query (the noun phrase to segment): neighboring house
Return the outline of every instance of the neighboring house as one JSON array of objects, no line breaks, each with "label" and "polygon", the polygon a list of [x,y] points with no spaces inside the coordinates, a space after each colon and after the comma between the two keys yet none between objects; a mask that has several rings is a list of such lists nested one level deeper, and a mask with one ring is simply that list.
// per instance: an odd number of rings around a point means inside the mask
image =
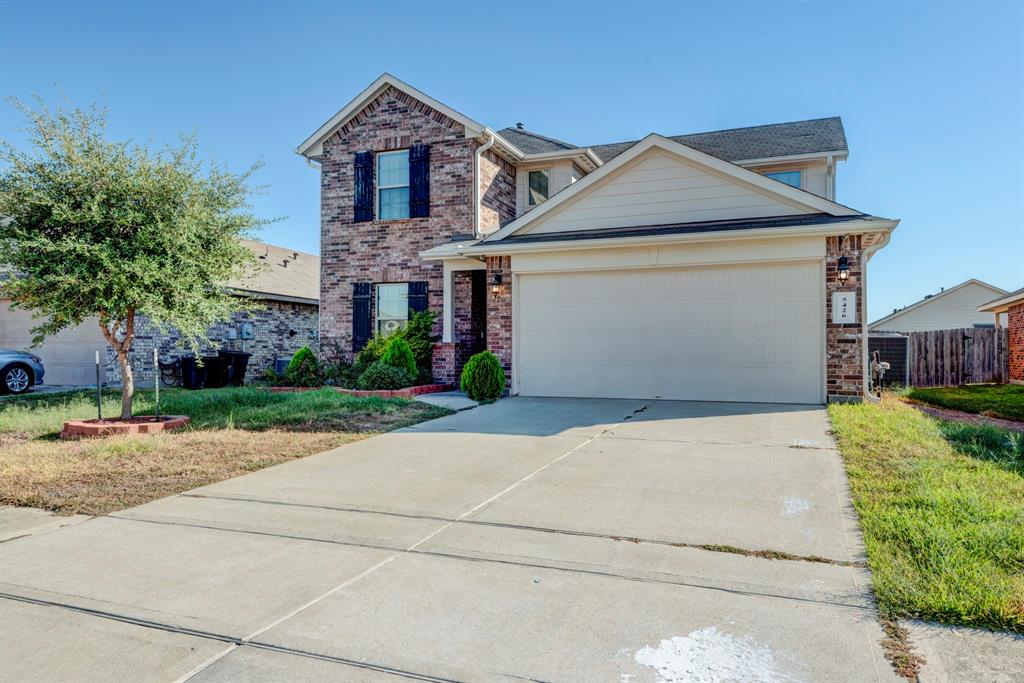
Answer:
[{"label": "neighboring house", "polygon": [[859,399],[865,392],[866,329],[864,296],[867,260],[886,243],[899,221],[875,217],[835,202],[837,163],[849,156],[841,120],[830,118],[671,137],[652,134],[641,140],[581,147],[515,127],[495,131],[385,73],[300,145],[296,151],[321,167],[321,348],[358,351],[375,331],[403,325],[410,311],[428,308],[442,312],[433,366],[439,380],[454,380],[469,354],[487,347],[496,353],[506,369],[512,394],[812,403]]},{"label": "neighboring house", "polygon": [[[229,283],[240,295],[253,298],[263,307],[259,310],[235,315],[230,321],[216,325],[209,331],[211,339],[224,348],[251,352],[249,380],[273,366],[275,358],[288,357],[303,345],[316,345],[318,335],[319,256],[247,240],[247,244],[265,266],[252,277]],[[121,379],[113,348],[109,347],[99,328],[97,319],[90,318],[77,327],[47,339],[35,352],[44,360],[47,385],[89,384],[95,382],[95,353],[98,349],[105,354],[104,381],[114,383]],[[189,353],[178,345],[179,335],[175,329],[163,334],[141,315],[136,322],[136,335],[131,352],[136,381],[142,383],[153,382],[153,345],[159,345],[163,361]],[[0,347],[22,349],[30,347],[32,335],[30,330],[36,323],[28,311],[10,309],[6,302],[0,302]]]},{"label": "neighboring house", "polygon": [[1005,290],[976,279],[971,279],[950,288],[943,288],[939,293],[927,295],[920,301],[899,309],[895,309],[892,313],[868,325],[871,332],[908,332],[981,327],[992,327],[994,323],[992,316],[983,314],[978,311],[978,306],[991,300],[994,296],[1006,294]]},{"label": "neighboring house", "polygon": [[994,316],[997,326],[999,322],[999,315],[1005,315],[1007,323],[1008,333],[1009,381],[1015,384],[1024,384],[1024,287],[982,305],[978,307],[978,311]]}]

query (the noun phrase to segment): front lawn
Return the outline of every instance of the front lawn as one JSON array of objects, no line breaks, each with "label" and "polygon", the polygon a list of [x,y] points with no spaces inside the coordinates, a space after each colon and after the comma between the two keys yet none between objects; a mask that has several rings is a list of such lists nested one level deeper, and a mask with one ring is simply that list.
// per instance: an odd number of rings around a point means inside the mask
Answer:
[{"label": "front lawn", "polygon": [[[274,393],[260,388],[231,388],[196,391],[161,390],[161,413],[190,415],[192,422],[180,432],[62,442],[57,436],[64,420],[95,417],[95,393],[86,391],[60,394],[41,394],[0,400],[0,505],[18,505],[48,509],[63,514],[102,514],[322,451],[385,431],[448,414],[446,410],[415,401],[352,397],[329,389],[297,393]],[[152,391],[136,394],[135,414],[153,414]],[[104,415],[118,415],[120,403],[118,392],[104,392]]]},{"label": "front lawn", "polygon": [[906,395],[910,400],[935,406],[959,410],[966,412],[1019,421],[1024,421],[1024,385],[1001,384],[1003,385],[969,385],[953,387],[925,388],[910,388]]},{"label": "front lawn", "polygon": [[846,466],[856,508],[863,529],[874,588],[883,618],[920,618],[954,624],[1024,631],[1024,435],[997,428],[938,421],[886,395],[881,404],[830,405],[829,412]]}]

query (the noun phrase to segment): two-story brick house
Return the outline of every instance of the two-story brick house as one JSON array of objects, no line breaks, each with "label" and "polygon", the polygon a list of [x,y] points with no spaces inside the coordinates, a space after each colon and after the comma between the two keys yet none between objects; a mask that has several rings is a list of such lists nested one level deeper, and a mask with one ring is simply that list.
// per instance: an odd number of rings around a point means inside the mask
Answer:
[{"label": "two-story brick house", "polygon": [[319,164],[321,175],[321,341],[323,352],[352,353],[372,335],[403,325],[411,311],[427,308],[441,312],[433,371],[442,380],[455,379],[469,354],[488,347],[502,359],[513,394],[816,403],[856,399],[864,395],[866,362],[865,289],[867,260],[886,244],[898,221],[874,217],[835,202],[837,164],[849,156],[841,120],[830,118],[670,137],[652,134],[638,141],[579,147],[516,127],[495,131],[385,73],[296,149],[308,160]]}]

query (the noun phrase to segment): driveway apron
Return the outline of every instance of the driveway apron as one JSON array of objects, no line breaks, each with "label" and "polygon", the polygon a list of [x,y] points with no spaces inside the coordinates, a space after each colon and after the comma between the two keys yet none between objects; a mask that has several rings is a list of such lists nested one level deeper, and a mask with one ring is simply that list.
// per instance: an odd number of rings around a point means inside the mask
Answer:
[{"label": "driveway apron", "polygon": [[710,681],[896,680],[883,656],[859,531],[823,407],[627,400],[512,398],[95,519],[0,543],[0,621],[3,679],[24,681],[129,680],[165,681],[308,680],[381,681]]}]

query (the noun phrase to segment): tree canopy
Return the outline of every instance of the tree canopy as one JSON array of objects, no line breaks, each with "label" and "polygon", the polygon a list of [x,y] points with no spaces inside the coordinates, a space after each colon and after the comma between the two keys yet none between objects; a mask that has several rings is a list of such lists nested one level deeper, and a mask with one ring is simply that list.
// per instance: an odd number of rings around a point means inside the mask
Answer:
[{"label": "tree canopy", "polygon": [[27,149],[18,149],[6,141],[0,142],[0,263],[9,273],[0,283],[0,296],[11,298],[14,306],[35,311],[41,323],[33,329],[37,341],[96,315],[120,358],[127,360],[136,315],[143,314],[160,328],[175,327],[194,350],[207,341],[207,328],[250,304],[232,293],[226,283],[251,271],[256,262],[253,253],[239,240],[267,222],[254,216],[248,201],[254,190],[248,183],[255,166],[239,175],[199,158],[195,135],[185,136],[178,145],[155,149],[128,141],[107,140],[105,109],[64,106],[49,108],[39,99],[35,108],[13,101],[29,120]]}]

